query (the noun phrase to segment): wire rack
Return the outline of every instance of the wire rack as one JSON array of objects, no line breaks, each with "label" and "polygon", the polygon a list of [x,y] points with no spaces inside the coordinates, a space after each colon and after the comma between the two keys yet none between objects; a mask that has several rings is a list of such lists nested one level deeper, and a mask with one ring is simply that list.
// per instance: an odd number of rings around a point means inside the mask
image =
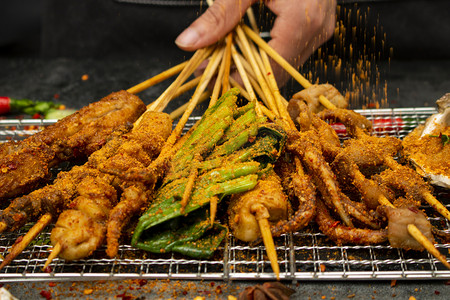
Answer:
[{"label": "wire rack", "polygon": [[[212,258],[207,260],[192,259],[178,254],[154,254],[145,252],[127,245],[120,245],[118,256],[113,259],[108,259],[103,248],[96,251],[88,258],[73,262],[56,259],[52,262],[50,270],[46,272],[41,270],[49,254],[51,226],[40,234],[26,250],[0,272],[0,282],[27,281],[48,281],[116,279],[133,279],[137,278],[152,279],[217,280],[271,280],[275,277],[262,245],[251,246],[237,240],[230,234]],[[387,245],[353,246],[337,246],[324,235],[313,224],[300,232],[287,234],[275,239],[276,249],[280,267],[280,279],[285,280],[364,280],[421,279],[450,279],[450,272],[437,260],[426,252],[408,251],[393,248]],[[413,108],[409,109],[390,109],[356,110],[374,123],[375,135],[392,135],[402,138],[418,125],[424,123],[427,118],[436,111],[432,108]],[[53,120],[0,120],[0,142],[22,139],[53,123]],[[0,254],[6,256],[13,243],[33,225],[29,224],[17,232],[1,234],[0,239]],[[423,206],[433,226],[450,234],[450,223],[438,215],[429,206]],[[435,196],[449,208],[450,191],[435,189]],[[450,244],[435,244],[436,248],[446,256],[450,251]],[[342,138],[346,139],[346,134],[341,124],[332,124]],[[197,118],[192,118],[185,128],[190,128]]]}]

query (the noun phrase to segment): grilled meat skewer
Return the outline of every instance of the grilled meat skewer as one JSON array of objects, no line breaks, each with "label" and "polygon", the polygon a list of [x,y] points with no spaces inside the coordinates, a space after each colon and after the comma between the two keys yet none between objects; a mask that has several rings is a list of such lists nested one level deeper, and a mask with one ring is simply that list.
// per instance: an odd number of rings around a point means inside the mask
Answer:
[{"label": "grilled meat skewer", "polygon": [[109,95],[100,100],[81,109],[77,112],[64,118],[52,125],[22,141],[0,144],[0,200],[14,197],[28,192],[34,189],[50,177],[49,169],[61,162],[77,158],[85,158],[105,144],[108,136],[121,125],[134,122],[145,110],[145,105],[138,97],[124,91],[120,91]]}]

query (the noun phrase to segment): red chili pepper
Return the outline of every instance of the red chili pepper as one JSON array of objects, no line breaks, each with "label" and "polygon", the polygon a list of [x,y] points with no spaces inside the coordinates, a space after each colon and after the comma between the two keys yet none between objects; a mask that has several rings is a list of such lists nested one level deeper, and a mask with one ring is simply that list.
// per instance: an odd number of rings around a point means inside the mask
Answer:
[{"label": "red chili pepper", "polygon": [[372,122],[374,131],[379,132],[387,132],[397,130],[401,130],[403,127],[404,123],[403,119],[399,117],[394,117],[396,118],[381,118],[373,119]]},{"label": "red chili pepper", "polygon": [[331,226],[331,228],[333,228],[340,224],[340,221],[335,221]]},{"label": "red chili pepper", "polygon": [[347,133],[346,128],[344,124],[340,123],[330,123],[330,125],[340,137],[342,134],[344,137]]},{"label": "red chili pepper", "polygon": [[11,109],[10,105],[11,99],[8,97],[6,97],[0,96],[0,115],[8,113]]},{"label": "red chili pepper", "polygon": [[50,292],[48,291],[42,290],[40,293],[40,295],[48,300],[52,299],[52,296]]}]

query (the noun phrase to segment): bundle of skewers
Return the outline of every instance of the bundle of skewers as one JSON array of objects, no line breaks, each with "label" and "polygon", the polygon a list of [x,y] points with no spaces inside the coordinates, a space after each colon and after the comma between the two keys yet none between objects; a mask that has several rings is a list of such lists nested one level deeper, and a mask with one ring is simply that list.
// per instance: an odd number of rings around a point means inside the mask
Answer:
[{"label": "bundle of skewers", "polygon": [[[389,242],[392,247],[429,252],[450,269],[447,259],[434,246],[434,230],[420,206],[425,201],[450,221],[450,212],[432,195],[432,186],[407,164],[397,159],[403,150],[401,141],[394,137],[378,137],[371,135],[372,124],[364,117],[348,109],[346,99],[331,85],[313,85],[260,38],[253,17],[249,14],[253,29],[241,23],[223,40],[212,46],[197,51],[191,59],[125,91],[114,93],[80,110],[22,141],[0,144],[0,199],[9,205],[0,212],[0,232],[18,230],[29,222],[35,222],[31,229],[13,245],[0,267],[7,266],[48,224],[55,223],[51,235],[52,251],[43,269],[47,268],[55,257],[71,260],[83,259],[105,244],[108,257],[116,257],[125,230],[133,223],[132,246],[155,253],[178,252],[191,257],[208,258],[221,243],[229,230],[237,239],[251,243],[263,242],[274,273],[279,279],[279,269],[273,236],[300,231],[314,221],[323,233],[338,244],[368,245]],[[281,96],[271,66],[272,62],[279,64],[305,88],[288,101]],[[175,79],[156,101],[146,106],[135,94],[175,75]],[[163,112],[170,100],[195,87],[195,91],[188,103],[169,115]],[[209,100],[208,108],[200,120],[183,136],[183,129],[195,107],[204,100]],[[63,161],[85,161],[67,171],[61,172],[52,182],[51,169]],[[328,120],[345,124],[349,138],[342,144]],[[201,76],[187,81],[204,60],[210,61]],[[242,87],[229,73],[235,67],[242,81]],[[228,215],[226,220],[215,215],[223,206]],[[172,120],[177,118],[179,123],[172,128]]]}]

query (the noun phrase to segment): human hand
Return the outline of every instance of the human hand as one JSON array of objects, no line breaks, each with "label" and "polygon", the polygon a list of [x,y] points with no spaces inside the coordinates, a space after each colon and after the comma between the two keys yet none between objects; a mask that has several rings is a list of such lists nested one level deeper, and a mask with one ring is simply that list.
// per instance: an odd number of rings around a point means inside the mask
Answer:
[{"label": "human hand", "polygon": [[[336,0],[264,0],[265,5],[277,16],[271,32],[270,45],[291,64],[296,68],[300,67],[316,49],[330,38],[334,31],[336,15]],[[193,51],[212,44],[220,40],[238,24],[249,7],[259,0],[216,0],[213,5],[184,31],[179,35],[175,42],[182,50]],[[289,77],[281,67],[273,63],[273,70],[279,85],[283,86]]]}]

